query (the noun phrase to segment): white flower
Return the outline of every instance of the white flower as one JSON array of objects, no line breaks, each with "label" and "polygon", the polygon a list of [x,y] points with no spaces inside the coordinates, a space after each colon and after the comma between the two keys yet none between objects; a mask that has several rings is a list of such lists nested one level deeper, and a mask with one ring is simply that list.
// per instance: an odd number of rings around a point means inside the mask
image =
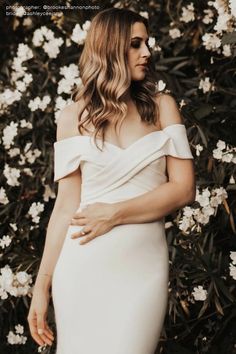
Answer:
[{"label": "white flower", "polygon": [[15,10],[15,16],[20,17],[21,17],[25,14],[25,10],[23,6],[17,6],[17,8]]},{"label": "white flower", "polygon": [[15,168],[10,167],[6,162],[3,173],[7,180],[7,184],[11,186],[16,186],[20,185],[18,179],[20,176],[20,170]]},{"label": "white flower", "polygon": [[46,95],[41,99],[39,98],[41,97],[37,97],[34,99],[30,100],[28,107],[32,110],[30,111],[34,111],[38,109],[39,109],[43,111],[46,109],[51,100],[50,96]]},{"label": "white flower", "polygon": [[15,326],[16,333],[19,334],[23,334],[24,330],[24,327],[21,325],[19,324]]},{"label": "white flower", "polygon": [[233,262],[232,263],[236,265],[236,252],[234,251],[230,251],[230,257]]},{"label": "white flower", "polygon": [[226,191],[223,187],[219,187],[211,190],[210,192],[208,188],[203,189],[201,193],[197,187],[196,192],[196,196],[195,200],[201,205],[197,208],[194,207],[192,208],[188,206],[183,208],[181,212],[182,216],[178,221],[178,228],[188,234],[191,231],[196,230],[197,232],[201,232],[201,225],[206,225],[209,221],[211,216],[216,215],[218,206],[223,203],[228,196]]},{"label": "white flower", "polygon": [[33,44],[37,47],[42,46],[42,47],[47,55],[51,58],[55,58],[58,56],[59,52],[59,48],[64,42],[62,38],[55,38],[54,33],[53,31],[49,29],[45,26],[41,26],[41,28],[35,30],[32,40]]},{"label": "white flower", "polygon": [[[13,331],[9,331],[8,335],[7,336],[7,340],[9,344],[14,345],[25,344],[27,340],[27,337],[23,336],[19,334],[14,334],[14,332]],[[19,330],[19,327],[17,327],[17,330]]]},{"label": "white flower", "polygon": [[229,0],[229,4],[230,10],[232,15],[236,18],[236,4],[235,0]]},{"label": "white flower", "polygon": [[147,20],[149,17],[149,15],[147,11],[140,11],[139,13],[141,16],[146,18]]},{"label": "white flower", "polygon": [[148,45],[152,48],[156,47],[155,46],[156,41],[154,37],[149,37],[148,41]]},{"label": "white flower", "polygon": [[200,156],[201,151],[203,150],[203,146],[199,144],[197,144],[195,148],[196,148],[196,155],[199,156]]},{"label": "white flower", "polygon": [[63,78],[59,81],[57,91],[59,94],[64,93],[70,94],[73,87],[75,85],[77,85],[78,88],[82,83],[82,81],[80,77],[79,76],[79,71],[78,66],[74,64],[70,64],[69,66],[65,66],[60,69],[60,74],[64,76],[64,78]]},{"label": "white flower", "polygon": [[25,271],[21,271],[17,273],[16,276],[17,281],[21,284],[24,285],[30,281],[31,279],[31,275],[27,274]]},{"label": "white flower", "polygon": [[59,47],[64,43],[62,38],[58,38],[57,40],[56,38],[54,39],[44,43],[43,46],[44,51],[48,54],[49,58],[57,58],[57,57],[59,53],[60,52]]},{"label": "white flower", "polygon": [[[29,284],[32,283],[32,276],[24,272],[20,272],[19,271],[18,276],[14,275],[9,265],[6,265],[5,267],[1,269],[0,282],[0,295],[1,299],[6,299],[8,296],[8,294],[15,297],[24,296],[28,294],[31,290],[31,288]],[[22,283],[18,281],[21,279]]]},{"label": "white flower", "polygon": [[3,250],[4,248],[9,246],[12,240],[9,235],[4,235],[0,240],[0,246]]},{"label": "white flower", "polygon": [[224,141],[220,140],[219,139],[216,145],[218,149],[219,147],[220,150],[224,150],[226,147],[226,143]]},{"label": "white flower", "polygon": [[204,288],[203,290],[203,286],[202,286],[198,285],[200,286],[194,287],[192,294],[196,302],[197,301],[205,301],[207,297],[207,292]]},{"label": "white flower", "polygon": [[79,70],[78,66],[73,63],[68,66],[64,66],[60,68],[60,74],[66,78],[67,79],[74,79],[74,78],[79,76]]},{"label": "white flower", "polygon": [[201,206],[203,207],[209,205],[209,198],[211,194],[209,190],[207,189],[209,188],[207,188],[203,190],[201,194],[197,188],[196,195],[196,201],[198,201],[200,205]]},{"label": "white flower", "polygon": [[183,217],[179,222],[179,229],[186,233],[188,233],[191,228],[195,225],[195,222],[192,217],[188,217],[184,216]]},{"label": "white flower", "polygon": [[182,10],[182,14],[180,18],[180,21],[187,23],[193,21],[195,18],[194,10],[194,6],[192,2],[186,7],[183,7]]},{"label": "white flower", "polygon": [[166,85],[166,84],[163,80],[159,80],[157,84],[157,90],[159,91],[163,91],[165,89]]},{"label": "white flower", "polygon": [[227,154],[223,154],[222,158],[222,162],[227,162],[227,163],[231,162],[233,158],[233,154],[231,153],[225,153]]},{"label": "white flower", "polygon": [[209,221],[209,215],[205,214],[200,210],[199,209],[198,213],[196,213],[194,217],[197,222],[203,225],[206,225]]},{"label": "white flower", "polygon": [[18,123],[16,123],[12,121],[12,122],[3,129],[3,135],[2,140],[5,147],[5,149],[9,149],[12,144],[13,144],[13,140],[16,135],[17,135],[18,131],[17,132]]},{"label": "white flower", "polygon": [[199,87],[199,89],[202,89],[204,93],[211,91],[209,90],[214,90],[214,85],[210,82],[210,78],[208,77],[205,78],[200,80]]},{"label": "white flower", "polygon": [[22,62],[30,59],[33,58],[33,53],[29,46],[27,44],[21,43],[18,45],[17,54],[18,57]]},{"label": "white flower", "polygon": [[213,215],[214,215],[215,210],[212,206],[208,205],[206,207],[205,205],[202,209],[202,213],[206,215],[204,216],[208,216],[206,217]]},{"label": "white flower", "polygon": [[55,124],[57,124],[58,120],[61,110],[69,104],[73,103],[72,102],[71,98],[69,98],[66,100],[65,100],[60,96],[58,96],[55,101]]},{"label": "white flower", "polygon": [[28,212],[31,217],[32,217],[32,221],[37,224],[38,222],[39,224],[39,214],[41,214],[41,213],[44,209],[44,204],[43,204],[39,202],[33,202]]},{"label": "white flower", "polygon": [[232,54],[230,44],[225,44],[224,46],[223,44],[223,49],[222,54],[226,57],[230,57]]},{"label": "white flower", "polygon": [[202,11],[206,14],[205,15],[203,19],[203,23],[208,24],[213,22],[214,12],[210,9],[204,9],[204,11]]},{"label": "white flower", "polygon": [[0,94],[0,107],[8,106],[15,102],[15,101],[19,101],[21,99],[22,95],[18,90],[14,90],[6,89]]},{"label": "white flower", "polygon": [[43,41],[44,41],[44,37],[42,33],[42,26],[41,29],[36,29],[33,35],[32,41],[33,45],[37,47],[42,45]]},{"label": "white flower", "polygon": [[80,25],[78,24],[76,24],[74,28],[71,36],[71,40],[79,45],[83,45],[87,36],[87,30],[82,29]]},{"label": "white flower", "polygon": [[214,149],[213,152],[213,157],[216,159],[221,160],[223,155],[222,150],[218,148],[219,149]]},{"label": "white flower", "polygon": [[5,187],[0,187],[0,203],[5,205],[5,204],[9,203],[9,200],[6,194],[6,192],[4,188]]},{"label": "white flower", "polygon": [[88,31],[90,27],[91,23],[91,21],[87,20],[86,21],[82,26],[82,27],[84,31]]},{"label": "white flower", "polygon": [[219,14],[218,16],[216,25],[214,27],[214,31],[215,29],[217,33],[222,33],[223,31],[227,31],[229,26],[229,21],[231,20],[232,16],[230,14],[226,13],[221,13],[223,14]]},{"label": "white flower", "polygon": [[26,119],[21,119],[20,122],[20,126],[21,128],[25,128],[32,129],[33,127],[31,122],[24,120]]},{"label": "white flower", "polygon": [[16,223],[9,223],[9,224],[14,231],[15,231],[19,228],[17,228]]},{"label": "white flower", "polygon": [[187,217],[192,217],[192,216],[194,213],[194,209],[189,206],[187,206],[183,208],[183,214]]},{"label": "white flower", "polygon": [[231,163],[236,163],[236,148],[228,146],[224,141],[220,140],[218,140],[217,144],[217,148],[213,150],[213,156],[214,158],[222,161],[222,162],[226,162],[228,163],[233,162]]},{"label": "white flower", "polygon": [[187,104],[186,103],[184,100],[184,99],[181,99],[180,104],[179,105],[180,109]]},{"label": "white flower", "polygon": [[1,269],[0,282],[0,288],[7,292],[8,291],[11,289],[12,281],[13,283],[14,276],[12,271],[8,265],[5,266],[5,267]]},{"label": "white flower", "polygon": [[233,175],[231,175],[229,182],[231,184],[235,184],[235,180]]},{"label": "white flower", "polygon": [[174,29],[170,29],[169,32],[169,36],[173,39],[174,39],[178,38],[182,36],[182,34],[178,28],[172,28]]},{"label": "white flower", "polygon": [[217,35],[217,34],[210,33],[206,33],[202,36],[203,44],[207,50],[216,51],[221,45],[221,40]]},{"label": "white flower", "polygon": [[230,262],[230,267],[229,268],[230,272],[230,276],[235,280],[236,280],[236,266],[235,266],[231,263]]}]

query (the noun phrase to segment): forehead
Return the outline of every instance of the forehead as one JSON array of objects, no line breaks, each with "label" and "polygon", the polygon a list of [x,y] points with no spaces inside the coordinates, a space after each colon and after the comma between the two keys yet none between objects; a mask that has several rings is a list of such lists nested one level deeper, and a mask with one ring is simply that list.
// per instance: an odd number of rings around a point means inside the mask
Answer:
[{"label": "forehead", "polygon": [[135,22],[131,27],[131,38],[134,37],[141,37],[147,39],[145,38],[149,38],[148,37],[147,31],[145,25],[141,22]]}]

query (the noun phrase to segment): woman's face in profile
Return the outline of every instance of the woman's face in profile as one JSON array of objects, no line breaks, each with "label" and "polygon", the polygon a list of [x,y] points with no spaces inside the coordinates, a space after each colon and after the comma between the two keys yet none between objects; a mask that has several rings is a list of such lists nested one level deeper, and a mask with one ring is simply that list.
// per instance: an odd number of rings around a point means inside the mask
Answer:
[{"label": "woman's face in profile", "polygon": [[148,60],[151,55],[148,46],[148,36],[147,31],[145,25],[141,22],[135,22],[131,28],[131,41],[130,48],[128,54],[128,64],[131,74],[131,80],[137,81],[138,80],[143,80],[145,77],[147,69],[147,64]]}]

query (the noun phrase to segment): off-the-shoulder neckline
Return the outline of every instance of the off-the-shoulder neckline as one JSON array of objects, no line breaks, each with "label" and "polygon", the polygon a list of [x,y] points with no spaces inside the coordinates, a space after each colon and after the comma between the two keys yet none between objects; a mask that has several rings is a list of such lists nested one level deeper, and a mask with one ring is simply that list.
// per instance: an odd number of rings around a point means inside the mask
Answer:
[{"label": "off-the-shoulder neckline", "polygon": [[[172,128],[178,126],[185,127],[185,125],[180,123],[177,123],[166,126],[164,129],[153,131],[144,135],[136,140],[128,146],[124,148],[120,147],[117,145],[107,141],[104,141],[104,145],[108,145],[116,148],[117,149],[122,150],[124,151],[128,149],[132,146],[132,147],[141,141],[142,141],[153,135],[157,134],[161,134],[166,133],[164,132],[170,128]],[[54,145],[57,145],[66,141],[74,140],[77,139],[92,138],[92,136],[88,135],[76,135],[63,139],[59,140],[55,142],[54,141]],[[102,141],[102,139],[100,138],[95,138],[99,141]]]}]

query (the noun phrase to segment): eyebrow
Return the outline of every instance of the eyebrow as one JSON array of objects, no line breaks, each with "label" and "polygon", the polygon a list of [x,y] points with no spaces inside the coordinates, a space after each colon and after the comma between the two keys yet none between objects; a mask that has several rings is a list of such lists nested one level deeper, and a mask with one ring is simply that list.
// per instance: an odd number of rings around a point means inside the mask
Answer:
[{"label": "eyebrow", "polygon": [[[131,40],[137,39],[142,40],[144,39],[141,37],[135,36],[137,37],[132,37]],[[148,36],[146,39],[146,42],[149,38]]]}]

